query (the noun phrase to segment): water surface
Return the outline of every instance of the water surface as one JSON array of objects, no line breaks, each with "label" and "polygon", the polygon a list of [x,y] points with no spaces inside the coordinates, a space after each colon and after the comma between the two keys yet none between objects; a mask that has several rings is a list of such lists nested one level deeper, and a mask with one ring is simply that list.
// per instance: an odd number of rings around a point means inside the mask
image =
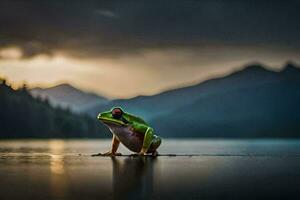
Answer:
[{"label": "water surface", "polygon": [[[174,154],[179,156],[164,156],[155,158],[123,157],[110,158],[106,157],[93,157],[89,155],[100,152],[105,152],[110,146],[110,140],[8,140],[0,141],[0,174],[1,180],[0,185],[1,199],[142,199],[164,199],[168,198],[177,199],[253,199],[278,198],[293,199],[300,197],[298,193],[300,182],[300,140],[294,140],[172,140],[164,140],[160,150],[161,155]],[[119,150],[124,154],[131,154],[122,146]]]}]

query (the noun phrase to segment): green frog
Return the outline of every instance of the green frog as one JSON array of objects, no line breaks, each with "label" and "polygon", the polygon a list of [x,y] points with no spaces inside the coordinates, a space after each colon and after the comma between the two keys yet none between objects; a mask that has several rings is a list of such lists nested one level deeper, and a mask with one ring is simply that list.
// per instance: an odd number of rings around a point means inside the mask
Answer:
[{"label": "green frog", "polygon": [[110,111],[106,111],[99,114],[97,118],[107,126],[110,130],[113,135],[112,140],[112,144],[111,149],[107,152],[100,155],[113,156],[121,154],[116,152],[119,146],[120,142],[126,147],[130,150],[140,155],[146,155],[150,154],[153,156],[157,156],[158,154],[157,150],[161,143],[161,138],[154,134],[154,130],[141,118],[123,111],[122,107],[113,107]]}]

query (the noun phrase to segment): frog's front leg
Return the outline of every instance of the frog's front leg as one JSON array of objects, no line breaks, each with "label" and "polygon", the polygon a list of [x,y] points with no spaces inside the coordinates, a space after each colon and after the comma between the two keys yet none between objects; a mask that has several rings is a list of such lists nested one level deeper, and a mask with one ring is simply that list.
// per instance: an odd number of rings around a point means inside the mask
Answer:
[{"label": "frog's front leg", "polygon": [[107,152],[101,155],[106,156],[111,156],[122,155],[121,153],[117,153],[118,148],[120,143],[119,139],[113,134],[111,149]]}]

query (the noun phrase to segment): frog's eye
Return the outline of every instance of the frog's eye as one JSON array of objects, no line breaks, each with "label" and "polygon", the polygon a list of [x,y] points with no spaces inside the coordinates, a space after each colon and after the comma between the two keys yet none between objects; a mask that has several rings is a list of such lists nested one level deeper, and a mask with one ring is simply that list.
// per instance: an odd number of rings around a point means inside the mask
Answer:
[{"label": "frog's eye", "polygon": [[112,114],[113,118],[118,119],[120,119],[122,117],[123,111],[119,108],[115,108],[112,110]]}]

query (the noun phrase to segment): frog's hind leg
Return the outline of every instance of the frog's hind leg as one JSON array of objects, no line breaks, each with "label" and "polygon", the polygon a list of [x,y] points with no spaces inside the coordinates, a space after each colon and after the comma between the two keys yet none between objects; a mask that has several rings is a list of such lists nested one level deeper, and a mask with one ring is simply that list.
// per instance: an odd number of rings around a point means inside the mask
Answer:
[{"label": "frog's hind leg", "polygon": [[151,156],[155,157],[158,156],[158,153],[156,149],[155,151],[151,153]]},{"label": "frog's hind leg", "polygon": [[152,156],[157,156],[158,154],[157,150],[161,143],[161,138],[155,135],[154,136],[154,137],[152,141],[149,149],[147,153],[151,153]]}]

